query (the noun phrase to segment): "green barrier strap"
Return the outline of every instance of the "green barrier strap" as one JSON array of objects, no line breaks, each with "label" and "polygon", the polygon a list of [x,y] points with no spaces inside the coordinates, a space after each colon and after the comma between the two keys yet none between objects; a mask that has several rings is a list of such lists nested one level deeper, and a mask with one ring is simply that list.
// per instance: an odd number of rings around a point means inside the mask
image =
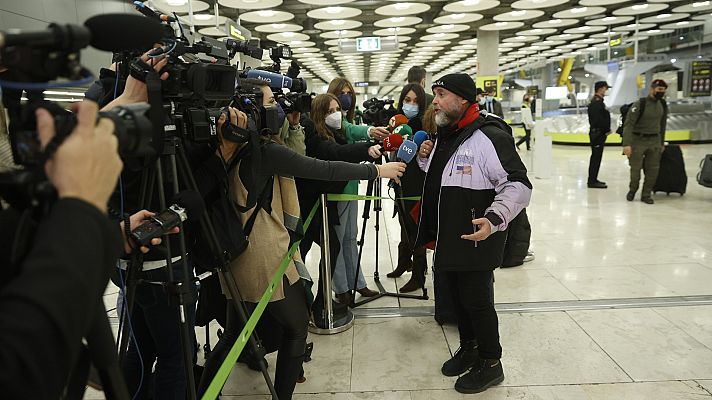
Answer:
[{"label": "green barrier strap", "polygon": [[[359,195],[343,194],[327,194],[327,201],[336,201],[334,202],[343,201],[351,201],[374,200],[390,200],[392,199],[388,197],[372,196]],[[392,200],[400,200],[415,201],[421,200],[421,196],[413,196],[409,197],[401,197]]]},{"label": "green barrier strap", "polygon": [[[282,261],[277,271],[273,277],[268,287],[227,356],[202,398],[202,400],[211,400],[216,398],[227,380],[232,369],[236,363],[239,356],[247,343],[249,338],[254,330],[266,307],[273,295],[275,290],[282,282],[282,278],[287,268],[291,264],[292,259],[298,248],[301,240],[293,244]],[[304,231],[306,231],[315,215],[319,207],[320,201],[317,201],[310,212],[304,226]]]}]

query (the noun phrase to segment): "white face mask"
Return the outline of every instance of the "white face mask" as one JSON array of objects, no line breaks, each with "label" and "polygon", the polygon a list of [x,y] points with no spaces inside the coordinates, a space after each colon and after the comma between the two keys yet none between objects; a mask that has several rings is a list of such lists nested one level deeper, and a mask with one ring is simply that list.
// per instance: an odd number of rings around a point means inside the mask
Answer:
[{"label": "white face mask", "polygon": [[334,129],[339,129],[341,128],[342,118],[342,114],[339,110],[335,112],[330,114],[326,116],[325,121],[326,125],[331,128]]}]

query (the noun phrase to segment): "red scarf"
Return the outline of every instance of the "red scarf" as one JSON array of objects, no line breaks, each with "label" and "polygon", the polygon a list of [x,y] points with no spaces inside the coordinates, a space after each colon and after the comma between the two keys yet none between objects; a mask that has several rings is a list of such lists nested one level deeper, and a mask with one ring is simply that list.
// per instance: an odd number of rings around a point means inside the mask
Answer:
[{"label": "red scarf", "polygon": [[467,110],[458,122],[457,125],[458,129],[462,129],[470,124],[476,120],[480,115],[479,107],[477,103],[473,103]]}]

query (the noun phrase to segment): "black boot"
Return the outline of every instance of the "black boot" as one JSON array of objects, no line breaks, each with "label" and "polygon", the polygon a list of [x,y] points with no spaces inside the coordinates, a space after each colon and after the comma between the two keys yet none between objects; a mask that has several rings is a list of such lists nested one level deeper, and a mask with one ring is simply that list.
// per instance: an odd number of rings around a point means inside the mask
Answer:
[{"label": "black boot", "polygon": [[499,384],[504,380],[504,376],[501,361],[496,359],[483,359],[466,374],[457,379],[455,386],[455,390],[460,393],[470,394],[477,393],[484,391],[491,386]]},{"label": "black boot", "polygon": [[447,360],[443,365],[441,369],[442,374],[446,376],[457,376],[465,372],[480,361],[478,353],[476,340],[472,340],[461,344],[460,348],[456,352],[451,359]]},{"label": "black boot", "polygon": [[407,263],[399,263],[399,264],[395,270],[385,275],[389,278],[396,278],[401,276],[406,272],[408,272],[412,270],[412,264],[410,260],[408,260]]}]

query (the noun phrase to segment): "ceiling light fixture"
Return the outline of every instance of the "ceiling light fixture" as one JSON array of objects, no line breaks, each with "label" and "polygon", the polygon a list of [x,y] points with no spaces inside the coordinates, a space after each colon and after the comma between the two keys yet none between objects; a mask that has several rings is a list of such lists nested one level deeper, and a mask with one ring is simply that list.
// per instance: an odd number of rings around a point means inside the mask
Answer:
[{"label": "ceiling light fixture", "polygon": [[208,14],[194,14],[194,16],[193,16],[196,20],[200,20],[203,21],[212,19],[215,16]]},{"label": "ceiling light fixture", "polygon": [[408,9],[412,7],[412,4],[410,3],[396,3],[394,6],[395,9],[400,10],[404,10]]},{"label": "ceiling light fixture", "polygon": [[666,18],[667,18],[671,16],[671,14],[661,14],[655,17],[659,19]]},{"label": "ceiling light fixture", "polygon": [[333,20],[329,22],[333,25],[334,25],[338,26],[346,24],[344,20]]},{"label": "ceiling light fixture", "polygon": [[571,9],[571,13],[577,14],[586,12],[589,9],[586,7],[577,7],[579,8],[575,8]]},{"label": "ceiling light fixture", "polygon": [[187,4],[187,0],[166,0],[166,3],[172,6],[182,6],[186,4]]},{"label": "ceiling light fixture", "polygon": [[262,16],[263,17],[271,17],[275,15],[277,13],[273,10],[260,10],[259,12],[258,10],[258,15]]},{"label": "ceiling light fixture", "polygon": [[401,22],[405,20],[405,18],[403,17],[394,17],[390,18],[390,21],[393,22]]},{"label": "ceiling light fixture", "polygon": [[641,4],[633,5],[631,8],[634,10],[643,10],[649,7],[649,4],[645,3],[647,4]]},{"label": "ceiling light fixture", "polygon": [[602,19],[602,21],[607,22],[615,21],[617,18],[613,16],[607,16]]},{"label": "ceiling light fixture", "polygon": [[515,10],[510,13],[511,15],[517,17],[522,16],[526,14],[526,10]]},{"label": "ceiling light fixture", "polygon": [[470,6],[479,5],[481,1],[482,0],[465,0],[461,3],[466,6]]},{"label": "ceiling light fixture", "polygon": [[710,1],[704,1],[702,2],[696,2],[692,4],[692,7],[695,8],[701,7],[708,6],[710,5]]},{"label": "ceiling light fixture", "polygon": [[501,26],[506,26],[509,24],[506,22],[498,22],[494,24],[496,25],[494,26],[503,27]]}]

